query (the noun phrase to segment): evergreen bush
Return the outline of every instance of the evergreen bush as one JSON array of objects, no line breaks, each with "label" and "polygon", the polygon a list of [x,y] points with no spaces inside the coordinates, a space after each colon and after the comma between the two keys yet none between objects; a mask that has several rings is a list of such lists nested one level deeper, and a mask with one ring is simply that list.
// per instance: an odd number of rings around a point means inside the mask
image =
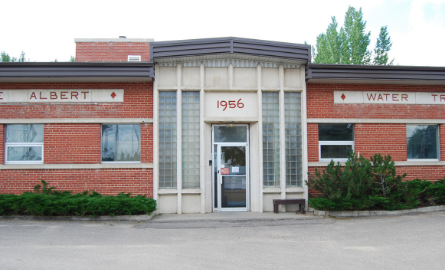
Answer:
[{"label": "evergreen bush", "polygon": [[37,185],[34,188],[34,192],[25,192],[21,195],[5,194],[0,194],[0,215],[23,215],[46,216],[66,216],[70,215],[83,216],[91,216],[95,217],[101,215],[123,215],[150,214],[156,210],[156,200],[141,195],[133,196],[129,193],[121,193],[116,196],[105,196],[95,192],[89,193],[86,191],[82,193],[73,194],[69,191],[56,191],[54,187],[48,187],[46,182],[42,179],[43,186]]},{"label": "evergreen bush", "polygon": [[424,206],[440,204],[445,204],[445,178],[433,184],[425,180],[403,181],[407,174],[397,175],[395,164],[390,155],[384,156],[376,154],[368,160],[362,157],[358,157],[353,153],[351,153],[344,167],[331,161],[327,167],[321,171],[316,169],[314,175],[309,174],[309,181],[306,182],[310,189],[317,190],[320,194],[317,198],[309,198],[310,205],[316,209],[337,211],[344,210],[387,210],[410,209],[420,206]]}]

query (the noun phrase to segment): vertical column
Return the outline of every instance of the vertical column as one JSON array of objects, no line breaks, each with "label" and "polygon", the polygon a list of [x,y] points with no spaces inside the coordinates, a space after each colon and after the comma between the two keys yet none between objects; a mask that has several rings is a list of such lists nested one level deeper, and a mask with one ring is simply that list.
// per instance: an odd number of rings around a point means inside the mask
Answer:
[{"label": "vertical column", "polygon": [[[159,166],[158,162],[159,158],[159,120],[158,115],[159,105],[158,80],[159,82],[159,72],[155,72],[155,77],[153,85],[153,99],[154,97],[153,104],[153,166],[153,199],[157,200],[158,206],[159,207],[158,195],[159,183]],[[159,65],[155,65],[155,71],[159,71]]]},{"label": "vertical column", "polygon": [[259,186],[259,198],[258,202],[259,212],[262,213],[263,211],[263,186],[264,188],[263,179],[263,147],[262,140],[263,142],[262,133],[262,125],[263,127],[262,120],[262,67],[259,63],[257,66],[257,80],[258,89],[257,93],[258,107],[259,112],[258,113],[259,116],[258,121],[258,138],[259,160],[258,165],[259,173],[259,178],[258,182]]},{"label": "vertical column", "polygon": [[300,81],[302,85],[301,100],[301,114],[302,136],[302,176],[304,192],[305,204],[305,209],[308,209],[308,187],[304,182],[307,177],[308,169],[308,156],[307,123],[307,112],[306,93],[305,70],[304,66],[300,66],[300,73],[301,79]]},{"label": "vertical column", "polygon": [[229,89],[232,90],[233,88],[233,65],[231,64],[229,64],[228,69],[229,85]]},{"label": "vertical column", "polygon": [[284,84],[284,69],[283,65],[279,65],[279,82],[280,86],[279,99],[279,104],[280,136],[280,181],[281,195],[281,199],[286,199],[285,189],[286,191],[286,152],[285,154],[286,148],[285,123],[285,119]]},{"label": "vertical column", "polygon": [[182,189],[182,93],[181,89],[182,81],[182,65],[177,63],[177,73],[176,71],[177,79],[177,136],[177,214],[182,214],[182,193],[181,195]]},{"label": "vertical column", "polygon": [[205,199],[206,195],[205,190],[205,165],[206,167],[205,158],[205,153],[204,148],[205,150],[204,129],[204,99],[205,101],[204,92],[204,87],[205,79],[204,81],[205,71],[205,67],[203,63],[201,63],[200,68],[200,124],[200,180],[201,202],[201,213],[204,214],[205,212]]}]

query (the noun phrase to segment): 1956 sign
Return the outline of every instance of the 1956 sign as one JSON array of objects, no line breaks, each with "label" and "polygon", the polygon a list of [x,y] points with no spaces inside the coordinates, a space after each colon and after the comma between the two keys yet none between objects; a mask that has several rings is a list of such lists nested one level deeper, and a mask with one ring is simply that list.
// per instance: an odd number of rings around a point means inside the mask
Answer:
[{"label": "1956 sign", "polygon": [[217,108],[220,108],[220,104],[224,109],[222,110],[224,111],[228,108],[240,108],[240,109],[244,108],[244,103],[241,102],[241,97],[237,102],[234,100],[224,101],[226,100],[219,101],[218,99],[217,104]]},{"label": "1956 sign", "polygon": [[29,89],[25,90],[0,90],[0,103],[80,103],[119,102],[123,102],[124,90],[122,89]]},{"label": "1956 sign", "polygon": [[231,92],[227,91],[227,92],[205,92],[204,109],[204,118],[212,118],[217,121],[222,120],[218,118],[230,119],[232,121],[236,121],[236,118],[242,118],[244,122],[248,118],[257,120],[258,116],[258,97],[256,92],[241,92],[235,91]]}]

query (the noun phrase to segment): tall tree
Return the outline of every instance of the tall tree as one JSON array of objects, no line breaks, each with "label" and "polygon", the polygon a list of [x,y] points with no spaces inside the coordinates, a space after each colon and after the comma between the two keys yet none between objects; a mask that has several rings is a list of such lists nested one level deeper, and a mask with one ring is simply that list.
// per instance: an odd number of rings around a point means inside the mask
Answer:
[{"label": "tall tree", "polygon": [[370,41],[370,32],[365,32],[366,23],[363,19],[362,9],[357,10],[353,7],[349,6],[345,16],[344,26],[337,32],[338,24],[335,17],[331,17],[331,22],[328,27],[326,33],[323,33],[318,36],[316,46],[312,48],[314,57],[313,62],[318,63],[343,64],[360,64],[364,65],[373,63],[378,64],[383,63],[387,64],[387,62],[382,61],[389,50],[391,46],[390,39],[385,26],[385,32],[378,40],[379,51],[377,62],[371,60],[372,52],[368,48]]},{"label": "tall tree", "polygon": [[375,55],[374,59],[373,64],[378,65],[392,65],[394,61],[394,59],[389,62],[388,51],[390,51],[392,44],[390,37],[387,30],[387,26],[383,26],[385,27],[381,27],[378,39],[377,40],[376,46],[374,50]]}]

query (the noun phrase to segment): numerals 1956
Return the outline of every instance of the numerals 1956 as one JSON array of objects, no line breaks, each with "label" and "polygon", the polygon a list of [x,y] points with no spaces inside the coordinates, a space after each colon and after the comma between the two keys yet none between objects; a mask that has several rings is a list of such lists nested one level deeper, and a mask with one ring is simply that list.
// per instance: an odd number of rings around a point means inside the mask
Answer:
[{"label": "numerals 1956", "polygon": [[226,101],[222,100],[222,101],[217,100],[217,108],[220,108],[220,106],[225,109],[222,110],[224,111],[228,108],[234,108],[239,107],[237,108],[242,108],[244,107],[244,103],[241,102],[241,99],[240,99],[237,101],[232,100]]}]

